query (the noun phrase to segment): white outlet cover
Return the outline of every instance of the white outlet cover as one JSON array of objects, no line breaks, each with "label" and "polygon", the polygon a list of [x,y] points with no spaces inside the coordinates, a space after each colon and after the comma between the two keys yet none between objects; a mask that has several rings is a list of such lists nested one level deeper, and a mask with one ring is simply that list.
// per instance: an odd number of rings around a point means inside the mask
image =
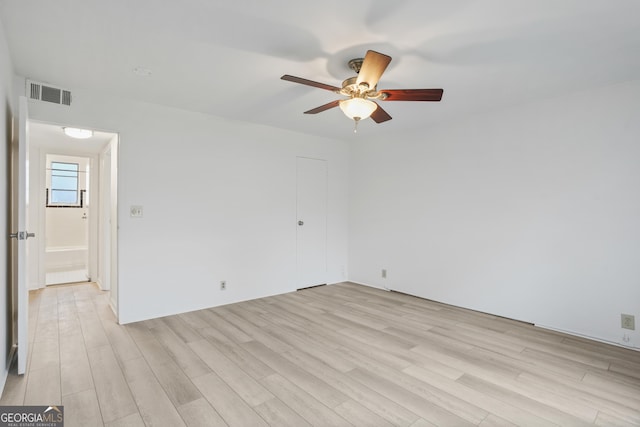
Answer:
[{"label": "white outlet cover", "polygon": [[130,216],[133,218],[142,218],[143,216],[143,207],[141,206],[136,206],[132,205],[131,207],[130,205]]},{"label": "white outlet cover", "polygon": [[623,329],[634,330],[635,330],[635,316],[627,314],[621,314],[621,326]]}]

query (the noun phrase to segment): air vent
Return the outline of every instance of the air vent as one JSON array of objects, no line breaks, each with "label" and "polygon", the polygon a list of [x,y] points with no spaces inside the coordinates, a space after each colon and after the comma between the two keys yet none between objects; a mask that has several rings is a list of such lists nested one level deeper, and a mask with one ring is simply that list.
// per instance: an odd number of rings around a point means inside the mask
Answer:
[{"label": "air vent", "polygon": [[71,102],[71,92],[58,87],[29,80],[27,80],[27,86],[26,91],[30,99],[62,105],[70,106]]}]

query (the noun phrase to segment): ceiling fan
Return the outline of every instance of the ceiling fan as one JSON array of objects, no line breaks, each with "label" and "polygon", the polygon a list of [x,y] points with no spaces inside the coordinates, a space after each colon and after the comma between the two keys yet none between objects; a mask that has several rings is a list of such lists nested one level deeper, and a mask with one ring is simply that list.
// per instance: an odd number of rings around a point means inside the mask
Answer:
[{"label": "ceiling fan", "polygon": [[283,75],[280,79],[331,91],[349,98],[341,100],[336,100],[304,112],[306,114],[316,114],[335,107],[339,106],[346,116],[355,121],[355,131],[360,120],[370,117],[377,123],[381,123],[390,120],[391,116],[374,101],[441,101],[443,89],[390,89],[378,90],[377,85],[379,80],[392,58],[389,56],[369,49],[364,58],[351,59],[348,64],[350,68],[358,75],[344,80],[341,88],[334,86],[290,75]]}]

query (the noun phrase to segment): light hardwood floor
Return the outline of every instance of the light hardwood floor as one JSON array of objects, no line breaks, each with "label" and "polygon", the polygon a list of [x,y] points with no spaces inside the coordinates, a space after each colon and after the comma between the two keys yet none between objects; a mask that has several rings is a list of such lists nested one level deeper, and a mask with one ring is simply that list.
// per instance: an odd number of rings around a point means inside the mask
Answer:
[{"label": "light hardwood floor", "polygon": [[52,287],[32,293],[30,307],[30,354],[26,376],[9,376],[0,404],[61,404],[65,406],[66,426],[310,426],[509,426],[640,425],[640,353],[536,328],[529,325],[395,293],[344,283],[121,326],[117,325],[107,303],[107,296],[91,284]]}]

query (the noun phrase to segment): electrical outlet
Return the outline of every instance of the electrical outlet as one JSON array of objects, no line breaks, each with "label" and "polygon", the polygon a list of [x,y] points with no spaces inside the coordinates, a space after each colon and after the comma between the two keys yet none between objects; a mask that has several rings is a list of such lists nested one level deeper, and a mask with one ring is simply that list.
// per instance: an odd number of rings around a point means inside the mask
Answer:
[{"label": "electrical outlet", "polygon": [[634,330],[635,330],[635,316],[627,314],[621,314],[621,326],[623,329]]},{"label": "electrical outlet", "polygon": [[226,290],[226,281],[220,281],[220,290]]},{"label": "electrical outlet", "polygon": [[384,279],[388,278],[387,277],[387,271],[386,269],[382,269],[381,272],[381,277]]},{"label": "electrical outlet", "polygon": [[130,206],[130,217],[135,218],[142,218],[143,216],[143,207],[141,206],[132,206],[134,205]]}]

